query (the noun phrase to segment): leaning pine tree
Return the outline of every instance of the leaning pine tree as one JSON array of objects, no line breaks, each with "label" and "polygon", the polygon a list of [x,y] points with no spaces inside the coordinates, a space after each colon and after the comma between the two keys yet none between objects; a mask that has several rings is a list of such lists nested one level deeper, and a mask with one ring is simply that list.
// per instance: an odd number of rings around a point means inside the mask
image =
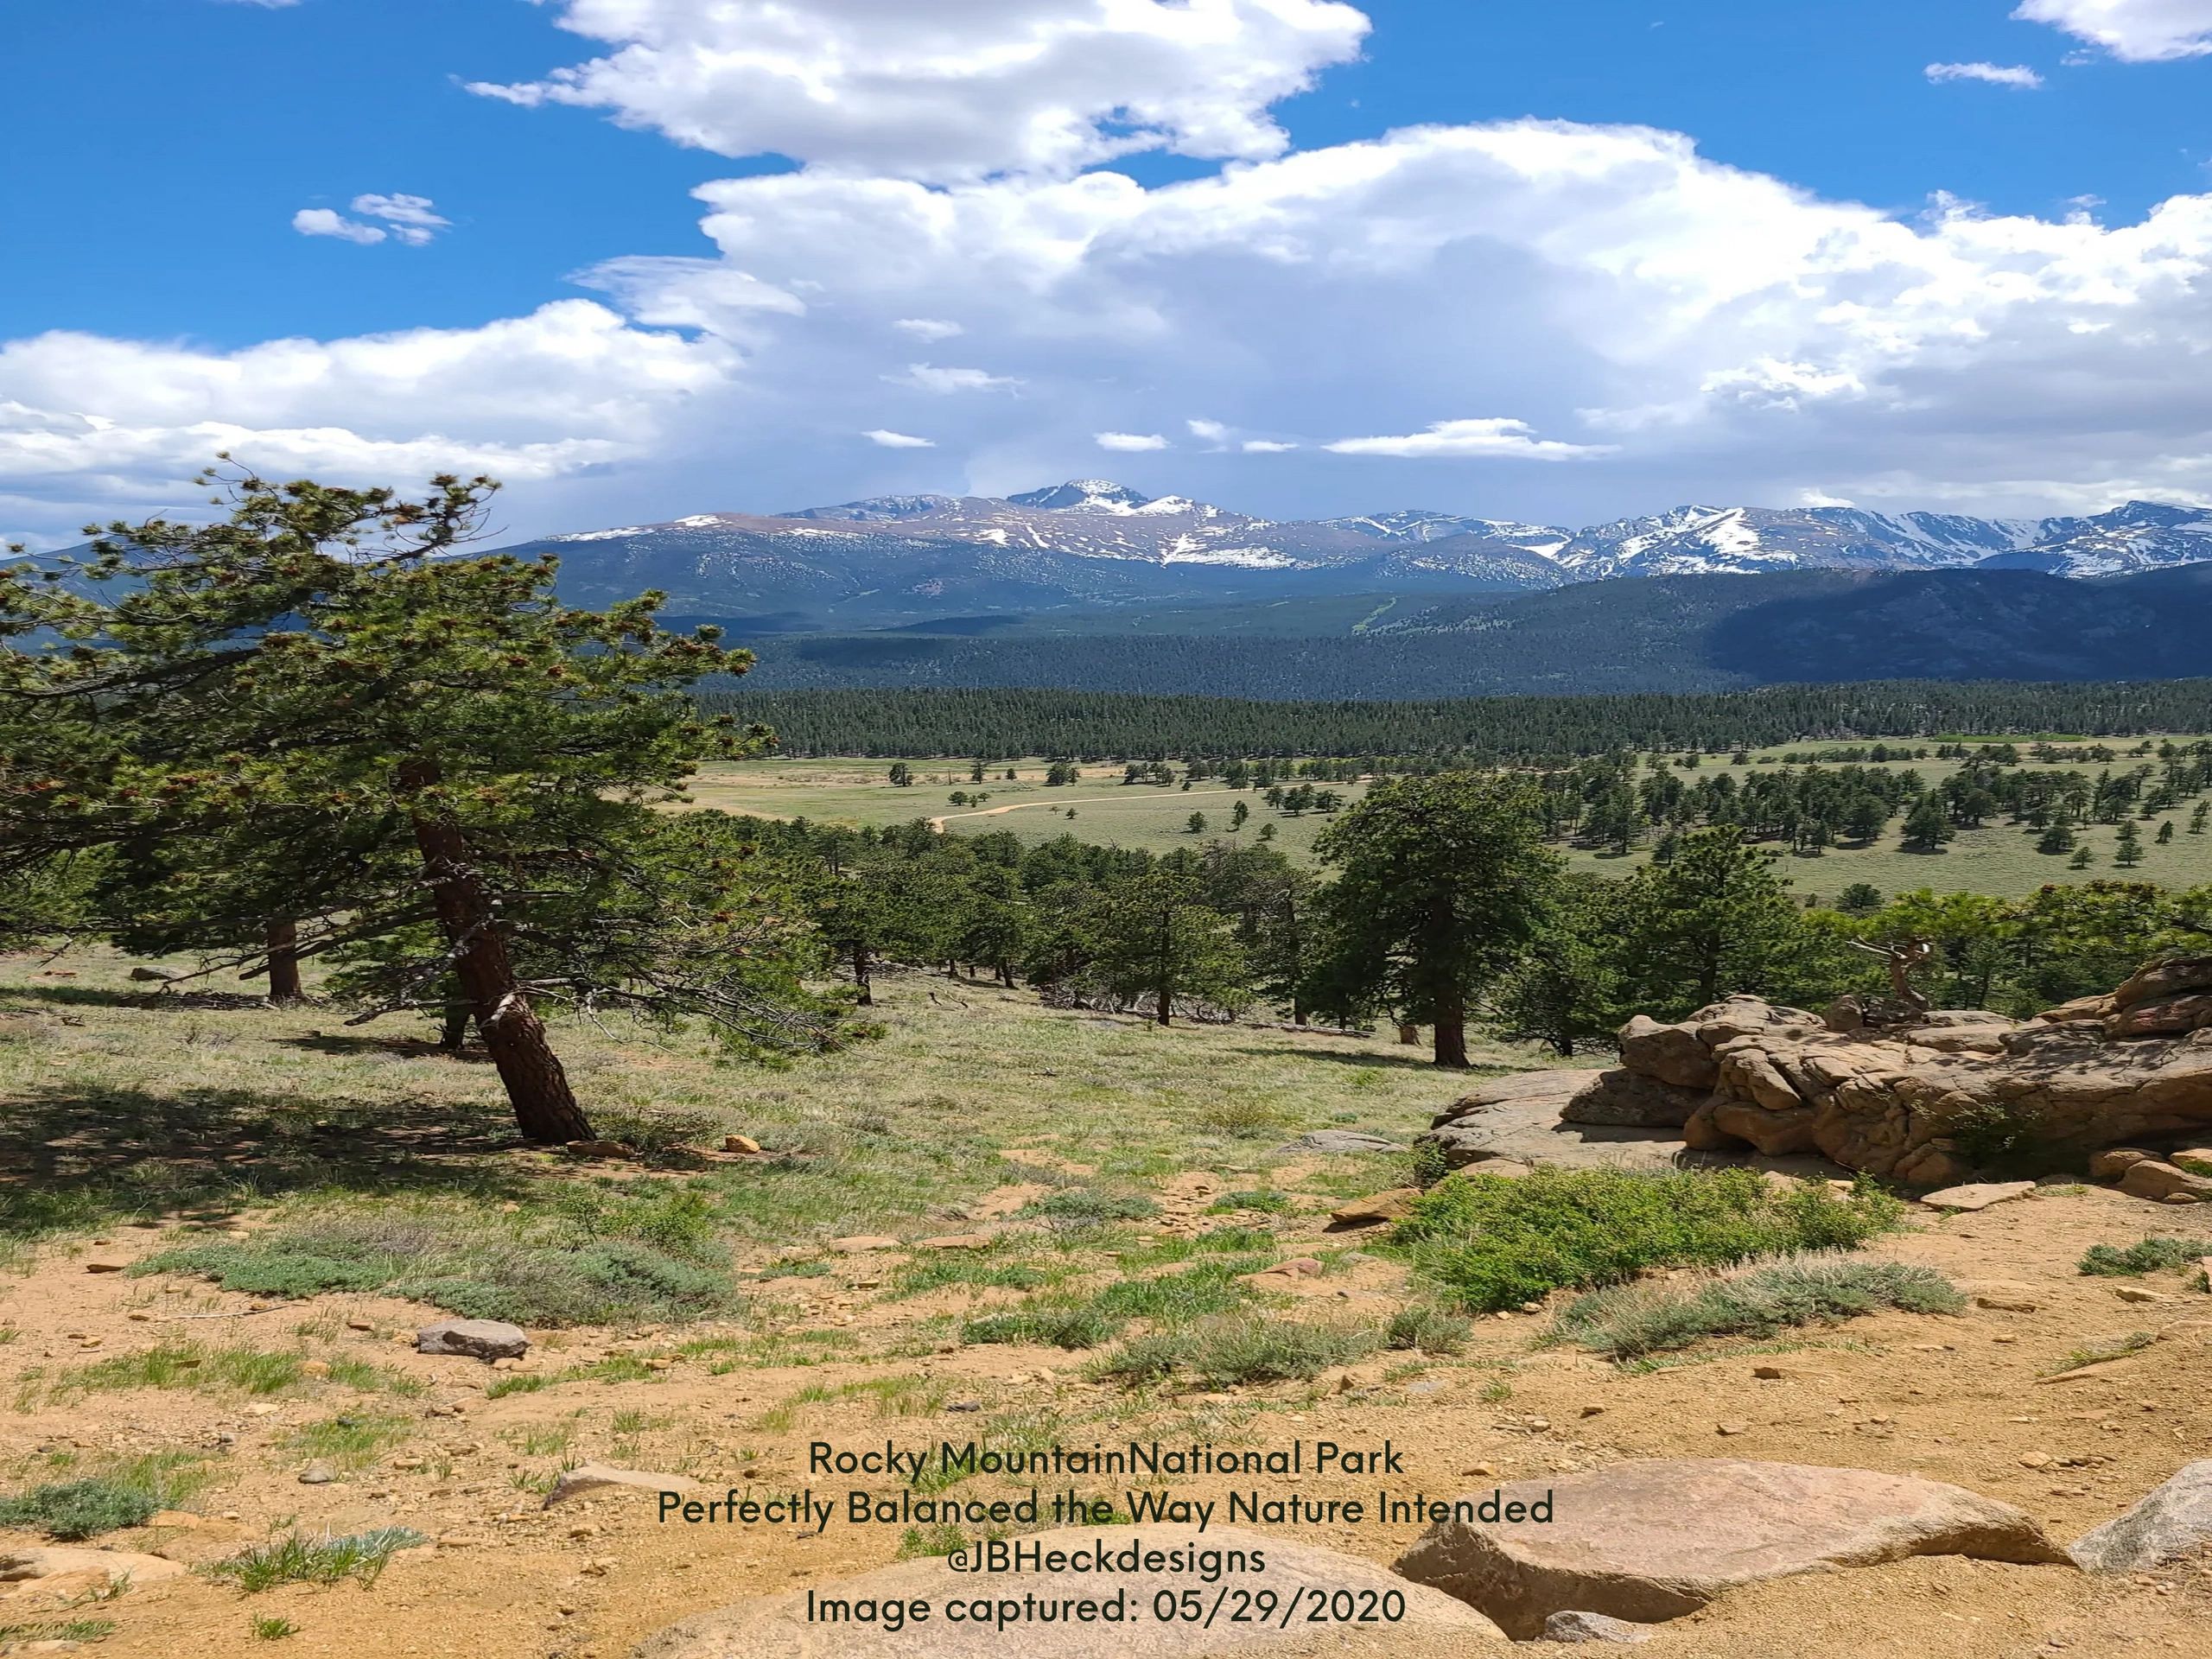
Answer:
[{"label": "leaning pine tree", "polygon": [[841,1033],[839,1009],[804,987],[811,935],[740,847],[683,843],[660,813],[702,756],[740,753],[748,740],[725,722],[702,720],[683,691],[704,675],[743,672],[750,656],[720,647],[711,629],[681,637],[657,628],[655,594],[596,613],[563,607],[552,594],[556,562],[461,553],[481,528],[493,484],[442,476],[424,499],[229,474],[222,523],[113,524],[87,556],[0,569],[0,874],[90,848],[113,849],[112,904],[140,899],[111,931],[209,953],[214,965],[253,970],[335,952],[373,996],[365,1014],[460,1002],[496,1065],[524,1137],[541,1142],[593,1137],[535,1002],[707,1020],[741,1046],[770,1056],[831,1045]]}]

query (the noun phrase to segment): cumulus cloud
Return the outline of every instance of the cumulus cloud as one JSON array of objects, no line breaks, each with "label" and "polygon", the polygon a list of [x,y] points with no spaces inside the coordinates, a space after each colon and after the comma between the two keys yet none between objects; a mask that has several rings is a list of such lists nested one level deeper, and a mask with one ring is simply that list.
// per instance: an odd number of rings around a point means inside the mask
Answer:
[{"label": "cumulus cloud", "polygon": [[1066,172],[1119,156],[1158,149],[1199,157],[1249,158],[1281,154],[1287,141],[1268,111],[1275,102],[1309,86],[1319,69],[1353,59],[1370,25],[1360,10],[1335,0],[556,0],[560,26],[613,49],[535,82],[472,84],[470,90],[526,106],[553,103],[608,110],[621,124],[658,130],[682,143],[736,157],[771,152],[850,171],[944,181],[1012,171]]},{"label": "cumulus cloud", "polygon": [[932,440],[884,429],[873,429],[862,435],[878,446],[888,448],[929,448],[936,447]]},{"label": "cumulus cloud", "polygon": [[1215,420],[1198,418],[1192,418],[1185,421],[1186,429],[1192,435],[1208,444],[1217,448],[1225,446],[1230,436],[1229,429],[1224,423]]},{"label": "cumulus cloud", "polygon": [[1507,457],[1560,461],[1583,459],[1611,452],[1609,446],[1588,446],[1538,438],[1526,422],[1508,418],[1485,417],[1460,419],[1433,423],[1421,432],[1410,435],[1340,439],[1324,445],[1328,451],[1339,454],[1382,455],[1403,458],[1440,457],[1467,458]]},{"label": "cumulus cloud", "polygon": [[1166,450],[1169,446],[1166,437],[1157,434],[1136,434],[1107,431],[1095,434],[1094,440],[1099,448],[1109,451],[1127,453],[1138,453]]},{"label": "cumulus cloud", "polygon": [[410,246],[426,245],[451,222],[434,212],[435,203],[429,198],[408,194],[371,194],[356,196],[350,205],[353,213],[362,217],[351,219],[332,209],[312,208],[297,211],[291,222],[294,229],[302,235],[336,238],[366,246],[391,239]]},{"label": "cumulus cloud", "polygon": [[1928,64],[1923,73],[1930,82],[1976,81],[2020,90],[2037,90],[2044,85],[2042,74],[2026,66],[2003,66],[1983,61],[1940,62]]},{"label": "cumulus cloud", "polygon": [[1297,449],[1300,446],[1290,442],[1256,439],[1245,441],[1241,446],[1242,452],[1248,454],[1274,454],[1285,453]]},{"label": "cumulus cloud", "polygon": [[925,343],[932,343],[957,336],[963,333],[962,326],[957,322],[944,320],[925,318],[905,318],[894,320],[892,327]]},{"label": "cumulus cloud", "polygon": [[58,331],[0,345],[0,487],[66,524],[149,503],[173,503],[184,481],[224,448],[267,472],[364,482],[404,482],[439,470],[488,471],[513,482],[540,482],[591,471],[646,454],[690,400],[728,378],[734,355],[722,341],[639,330],[605,307],[579,299],[475,329],[420,329],[332,340],[280,340],[229,353]]},{"label": "cumulus cloud", "polygon": [[2127,62],[2164,61],[2212,54],[2212,0],[2023,0],[2012,16],[2024,20],[2050,24],[2082,41],[2101,47],[2116,58]]}]

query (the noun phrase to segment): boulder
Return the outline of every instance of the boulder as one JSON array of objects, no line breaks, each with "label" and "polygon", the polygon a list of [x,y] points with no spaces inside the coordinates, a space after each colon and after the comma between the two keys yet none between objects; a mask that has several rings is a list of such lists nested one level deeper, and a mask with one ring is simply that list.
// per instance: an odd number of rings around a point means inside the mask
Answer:
[{"label": "boulder", "polygon": [[[1066,1528],[1022,1536],[1022,1547],[1073,1561],[1103,1548],[1111,1564],[1129,1550],[1128,1570],[1048,1570],[1020,1573],[956,1572],[943,1556],[912,1560],[849,1578],[760,1597],[684,1620],[645,1640],[635,1659],[1004,1659],[1012,1651],[1036,1659],[1180,1659],[1301,1648],[1313,1631],[1303,1619],[1209,1627],[1203,1618],[1164,1622],[1153,1618],[1154,1596],[1201,1588],[1195,1574],[1166,1570],[1171,1552],[1203,1550],[1263,1555],[1264,1571],[1231,1571],[1204,1594],[1210,1599],[1221,1587],[1273,1592],[1281,1608],[1339,1593],[1403,1596],[1405,1617],[1391,1628],[1455,1653],[1503,1640],[1499,1630],[1479,1613],[1439,1591],[1406,1584],[1369,1561],[1331,1549],[1236,1528]],[[1122,1618],[995,1624],[945,1618],[947,1604],[1011,1600],[1019,1605],[1026,1596],[1043,1604],[1067,1599],[1120,1605]],[[893,1630],[877,1610],[920,1599],[931,1603],[933,1617]],[[816,1608],[830,1599],[868,1615],[833,1623],[808,1617],[810,1594]]]},{"label": "boulder", "polygon": [[110,1585],[126,1580],[137,1586],[179,1576],[188,1570],[182,1564],[158,1555],[86,1547],[42,1547],[0,1553],[0,1583],[18,1583],[51,1579],[65,1574],[99,1573]]},{"label": "boulder", "polygon": [[2199,993],[2128,1004],[2103,1022],[2107,1035],[2116,1038],[2189,1033],[2212,1025],[2212,994]]},{"label": "boulder", "polygon": [[1655,1633],[1653,1627],[1611,1618],[1603,1614],[1577,1610],[1553,1613],[1545,1622],[1540,1636],[1543,1641],[1567,1643],[1588,1643],[1635,1644],[1649,1640]]},{"label": "boulder", "polygon": [[[1559,1112],[1563,1122],[1638,1127],[1681,1127],[1706,1101],[1710,1085],[1695,1088],[1675,1084],[1624,1068],[1600,1071],[1567,1099]],[[1719,1066],[1699,1045],[1708,1072],[1717,1075]]]},{"label": "boulder", "polygon": [[2113,992],[2112,1001],[2118,1007],[2164,1000],[2198,991],[2212,991],[2212,954],[2167,959],[2139,969]]},{"label": "boulder", "polygon": [[465,1356],[487,1361],[523,1357],[531,1344],[526,1333],[516,1325],[498,1321],[474,1319],[446,1320],[421,1328],[416,1333],[416,1350],[423,1354]]},{"label": "boulder", "polygon": [[563,1471],[541,1506],[547,1509],[588,1494],[609,1491],[639,1491],[656,1494],[665,1491],[691,1494],[705,1490],[700,1483],[684,1476],[636,1471],[593,1463],[582,1465]]},{"label": "boulder", "polygon": [[1390,1223],[1408,1215],[1421,1195],[1420,1188],[1409,1187],[1389,1190],[1344,1204],[1331,1211],[1327,1231],[1359,1230]]},{"label": "boulder", "polygon": [[1943,1483],[1868,1471],[1726,1459],[1657,1459],[1624,1462],[1596,1471],[1508,1484],[1495,1494],[1500,1503],[1550,1502],[1549,1521],[1490,1523],[1452,1518],[1433,1525],[1395,1565],[1405,1578],[1444,1590],[1482,1611],[1516,1640],[1537,1638],[1552,1614],[1578,1610],[1646,1624],[1682,1617],[1738,1586],[1813,1571],[1876,1564],[1916,1555],[1953,1554],[2031,1565],[2069,1560],[2029,1516],[2012,1507]]},{"label": "boulder", "polygon": [[2190,1173],[2174,1165],[2153,1158],[2131,1162],[2120,1176],[2120,1190],[2133,1196],[2163,1202],[2204,1202],[2212,1199],[2212,1179]]},{"label": "boulder", "polygon": [[2115,1147],[2096,1154],[2088,1161],[2088,1172],[2094,1179],[2116,1180],[2133,1164],[2155,1160],[2155,1154],[2139,1148]]},{"label": "boulder", "polygon": [[2039,1020],[2057,1024],[2081,1021],[2102,1021],[2113,1014],[2119,1005],[2116,998],[2108,993],[2075,998],[2039,1013],[2036,1017]]},{"label": "boulder", "polygon": [[1711,1089],[1717,1076],[1717,1065],[1709,1049],[1688,1025],[1663,1025],[1640,1014],[1630,1020],[1618,1033],[1622,1065],[1632,1073],[1676,1087],[1702,1090]]},{"label": "boulder", "polygon": [[1926,1193],[1920,1202],[1935,1209],[1960,1212],[1978,1211],[1996,1204],[2026,1198],[2034,1192],[2036,1184],[2031,1179],[2002,1183],[1985,1183],[1960,1185]]},{"label": "boulder", "polygon": [[2069,1555],[2084,1570],[2116,1573],[2149,1571],[2190,1554],[2212,1540],[2212,1459],[2188,1464],[2123,1515],[2092,1530],[2070,1546]]}]

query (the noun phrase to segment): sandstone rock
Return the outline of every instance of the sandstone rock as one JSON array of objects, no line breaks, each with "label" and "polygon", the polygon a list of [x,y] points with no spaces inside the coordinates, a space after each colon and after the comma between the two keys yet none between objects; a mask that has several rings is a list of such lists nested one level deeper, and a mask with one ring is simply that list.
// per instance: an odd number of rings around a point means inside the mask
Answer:
[{"label": "sandstone rock", "polygon": [[2189,1173],[2173,1165],[2152,1158],[2131,1163],[2120,1178],[2120,1190],[2133,1196],[2160,1201],[2202,1202],[2212,1199],[2212,1179]]},{"label": "sandstone rock", "polygon": [[98,1274],[115,1274],[127,1271],[132,1264],[129,1259],[112,1255],[102,1255],[87,1258],[82,1265],[87,1273]]},{"label": "sandstone rock", "polygon": [[2125,1005],[2103,1023],[2107,1034],[2115,1038],[2187,1033],[2212,1025],[2212,995],[2199,993]]},{"label": "sandstone rock", "polygon": [[0,1554],[0,1583],[15,1583],[54,1578],[65,1573],[99,1572],[110,1585],[126,1580],[138,1586],[179,1576],[187,1570],[183,1565],[158,1555],[92,1548],[56,1546],[15,1550]]},{"label": "sandstone rock", "polygon": [[2169,959],[2141,968],[2113,991],[2112,1001],[2121,1008],[2145,1001],[2161,1001],[2192,992],[2212,990],[2212,954]]},{"label": "sandstone rock", "polygon": [[2142,1499],[2126,1514],[2092,1530],[2073,1544],[2069,1554],[2082,1568],[2101,1572],[2136,1572],[2151,1570],[2192,1552],[2212,1539],[2212,1459],[2190,1463]]},{"label": "sandstone rock", "polygon": [[1331,1211],[1327,1231],[1349,1230],[1368,1228],[1395,1221],[1408,1214],[1421,1195],[1419,1188],[1409,1187],[1388,1190],[1341,1205]]},{"label": "sandstone rock", "polygon": [[1599,1643],[1630,1645],[1649,1640],[1656,1632],[1651,1626],[1622,1620],[1602,1614],[1577,1610],[1553,1613],[1546,1619],[1540,1636],[1542,1640],[1564,1643]]},{"label": "sandstone rock", "polygon": [[164,982],[168,976],[159,971],[143,966],[134,966],[125,977],[132,982]]},{"label": "sandstone rock", "polygon": [[737,1134],[730,1134],[724,1136],[721,1148],[724,1152],[744,1154],[759,1154],[762,1149],[761,1144],[749,1136]]},{"label": "sandstone rock", "polygon": [[2035,1017],[2038,1020],[2056,1025],[2076,1021],[2102,1021],[2110,1016],[2118,1007],[2117,1000],[2109,994],[2079,997],[2043,1011]]},{"label": "sandstone rock", "polygon": [[548,1509],[588,1494],[614,1490],[632,1490],[654,1493],[667,1491],[691,1494],[705,1490],[699,1482],[683,1476],[629,1470],[610,1465],[587,1463],[563,1471],[541,1507]]},{"label": "sandstone rock", "polygon": [[2088,1167],[2092,1179],[2102,1180],[2118,1179],[2133,1164],[2155,1160],[2155,1154],[2139,1148],[2127,1147],[2114,1147],[2095,1154],[2089,1160]]},{"label": "sandstone rock", "polygon": [[[1569,1097],[1559,1113],[1565,1122],[1640,1127],[1681,1127],[1706,1101],[1709,1087],[1681,1086],[1624,1068],[1601,1071]],[[1688,1039],[1703,1058],[1708,1072],[1718,1075],[1718,1065],[1694,1039]]]},{"label": "sandstone rock", "polygon": [[847,1236],[829,1241],[828,1249],[841,1254],[861,1254],[886,1249],[901,1249],[901,1240],[887,1236]]},{"label": "sandstone rock", "polygon": [[2036,1184],[2031,1179],[2011,1182],[1974,1184],[1952,1187],[1924,1194],[1920,1201],[1931,1208],[1957,1212],[1975,1212],[1994,1205],[2025,1198],[2034,1192]]},{"label": "sandstone rock", "polygon": [[1641,1014],[1631,1019],[1618,1033],[1622,1065],[1630,1071],[1669,1085],[1699,1090],[1709,1090],[1716,1080],[1718,1068],[1710,1050],[1689,1027],[1663,1025]]},{"label": "sandstone rock", "polygon": [[1307,1133],[1276,1148],[1276,1153],[1314,1152],[1330,1154],[1358,1153],[1402,1150],[1400,1143],[1365,1132],[1341,1129],[1324,1129]]},{"label": "sandstone rock", "polygon": [[1922,1554],[1959,1554],[2017,1563],[2050,1563],[2068,1559],[2024,1513],[1944,1483],[1866,1471],[1727,1459],[1662,1459],[1624,1462],[1596,1471],[1505,1484],[1501,1502],[1552,1500],[1550,1522],[1486,1524],[1450,1520],[1433,1525],[1396,1564],[1404,1577],[1446,1590],[1484,1611],[1516,1640],[1537,1637],[1553,1612],[1581,1610],[1644,1624],[1682,1617],[1736,1586],[1824,1568],[1868,1565]]},{"label": "sandstone rock", "polygon": [[1972,1299],[1974,1306],[1987,1310],[2021,1313],[2035,1313],[2043,1306],[2044,1297],[2029,1286],[2005,1281],[1983,1281],[1961,1287]]},{"label": "sandstone rock", "polygon": [[[1161,1622],[1151,1617],[1154,1595],[1192,1589],[1192,1576],[1145,1568],[1141,1558],[1126,1572],[955,1573],[940,1556],[906,1561],[851,1578],[759,1598],[684,1620],[650,1638],[637,1649],[636,1659],[1004,1659],[1012,1651],[1046,1659],[1198,1659],[1198,1656],[1255,1653],[1302,1644],[1308,1631],[1245,1624],[1227,1634],[1198,1620]],[[1050,1555],[1086,1555],[1103,1542],[1110,1560],[1123,1548],[1153,1552],[1157,1568],[1171,1550],[1262,1551],[1265,1573],[1229,1574],[1224,1585],[1274,1592],[1285,1607],[1297,1596],[1398,1592],[1405,1598],[1405,1617],[1394,1630],[1462,1652],[1491,1643],[1504,1653],[1502,1633],[1479,1613],[1438,1591],[1406,1584],[1365,1560],[1285,1537],[1216,1526],[1201,1534],[1191,1528],[1068,1528],[1026,1535],[1021,1542]],[[949,1601],[998,1600],[1125,1599],[1131,1615],[1126,1622],[1022,1624],[1001,1631],[989,1623],[954,1622],[939,1616],[891,1635],[880,1622],[830,1624],[806,1618],[808,1592],[855,1605],[925,1599],[941,1611]]]},{"label": "sandstone rock", "polygon": [[512,1325],[492,1320],[462,1319],[443,1321],[418,1329],[416,1338],[416,1351],[426,1354],[466,1356],[488,1361],[505,1357],[518,1357],[529,1349],[528,1334]]},{"label": "sandstone rock", "polygon": [[1297,1281],[1320,1276],[1324,1265],[1316,1258],[1300,1257],[1287,1260],[1264,1269],[1240,1275],[1242,1281],[1262,1289],[1281,1288]]}]

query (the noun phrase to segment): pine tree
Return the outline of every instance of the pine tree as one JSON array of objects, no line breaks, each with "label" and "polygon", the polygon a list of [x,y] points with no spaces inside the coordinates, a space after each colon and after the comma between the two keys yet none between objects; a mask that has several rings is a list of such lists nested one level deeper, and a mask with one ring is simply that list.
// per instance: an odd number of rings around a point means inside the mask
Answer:
[{"label": "pine tree", "polygon": [[1190,814],[1185,825],[1186,832],[1192,835],[1202,835],[1207,828],[1207,818],[1203,811],[1194,811]]},{"label": "pine tree", "polygon": [[1232,831],[1240,831],[1251,815],[1249,804],[1241,799],[1233,804],[1230,815],[1230,828]]},{"label": "pine tree", "polygon": [[1560,861],[1541,843],[1541,824],[1538,791],[1526,782],[1494,775],[1459,772],[1381,783],[1322,833],[1315,850],[1338,874],[1323,895],[1338,984],[1406,1020],[1434,1027],[1433,1057],[1437,1065],[1463,1067],[1468,1064],[1465,1029],[1470,1004],[1516,960],[1546,918]]},{"label": "pine tree", "polygon": [[2154,839],[2158,845],[2169,845],[2174,838],[2175,828],[2173,822],[2169,818],[2162,822]]},{"label": "pine tree", "polygon": [[1909,813],[1904,823],[1902,844],[1906,849],[1925,853],[1938,851],[1947,842],[1955,838],[1956,832],[1940,796],[1931,791],[1922,796]]},{"label": "pine tree", "polygon": [[1821,962],[1824,941],[1789,897],[1770,855],[1748,842],[1739,829],[1726,827],[1687,832],[1669,864],[1648,866],[1630,878],[1624,900],[1620,945],[1637,1008],[1677,1016],[1736,991],[1782,998],[1809,988],[1827,976]]},{"label": "pine tree", "polygon": [[2114,862],[2120,868],[2133,868],[2141,861],[2143,852],[2139,833],[2133,820],[2123,820],[2120,824],[2115,839]]},{"label": "pine tree", "polygon": [[1091,925],[1094,954],[1089,972],[1110,991],[1123,996],[1151,995],[1156,1023],[1169,1026],[1178,1001],[1231,1002],[1249,991],[1249,965],[1232,935],[1230,918],[1205,905],[1197,880],[1188,874],[1165,868],[1156,869],[1108,892],[1095,910]]},{"label": "pine tree", "polygon": [[894,787],[907,787],[914,785],[915,779],[911,767],[904,760],[892,764],[888,770],[888,782]]}]

